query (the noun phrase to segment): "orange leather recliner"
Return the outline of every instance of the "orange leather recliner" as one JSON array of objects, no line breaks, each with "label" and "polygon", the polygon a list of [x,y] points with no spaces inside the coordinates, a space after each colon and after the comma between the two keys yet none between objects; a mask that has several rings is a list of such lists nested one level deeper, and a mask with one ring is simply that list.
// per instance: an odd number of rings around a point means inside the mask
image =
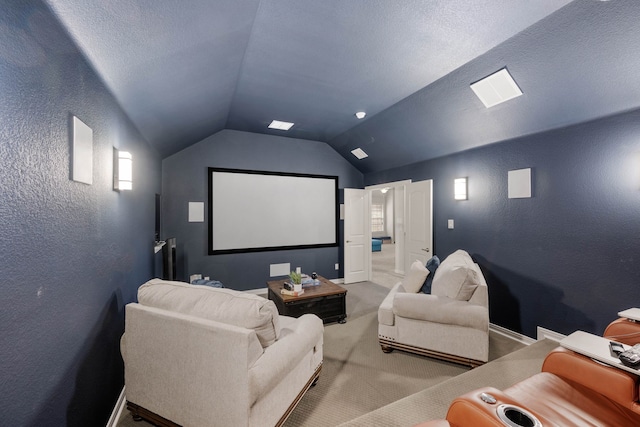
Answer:
[{"label": "orange leather recliner", "polygon": [[631,319],[621,317],[609,324],[603,333],[603,337],[632,346],[636,344],[640,343],[640,323]]},{"label": "orange leather recliner", "polygon": [[[445,420],[437,420],[424,423],[418,427],[489,427],[520,426],[535,427],[558,426],[640,426],[640,376],[595,361],[587,357],[558,346],[545,357],[541,372],[502,391],[488,387],[469,392],[457,398],[451,403]],[[618,318],[607,327],[603,336],[630,346],[640,342],[640,323]]]}]

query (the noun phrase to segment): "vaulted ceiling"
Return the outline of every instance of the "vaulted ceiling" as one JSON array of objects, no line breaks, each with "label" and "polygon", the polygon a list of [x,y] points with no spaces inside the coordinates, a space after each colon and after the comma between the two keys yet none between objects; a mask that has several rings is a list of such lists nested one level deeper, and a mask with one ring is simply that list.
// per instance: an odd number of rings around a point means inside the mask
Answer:
[{"label": "vaulted ceiling", "polygon": [[[538,0],[534,1],[488,0],[113,0],[94,2],[73,0],[45,0],[143,135],[165,158],[221,130],[230,129],[326,142],[364,173],[378,171],[621,112],[640,107],[640,0]],[[487,110],[470,88],[470,84],[506,66],[524,95]],[[266,127],[274,119],[296,123],[289,131],[270,130]],[[370,156],[359,161],[350,152],[360,147]],[[353,114],[365,110],[367,117],[359,121]]]}]

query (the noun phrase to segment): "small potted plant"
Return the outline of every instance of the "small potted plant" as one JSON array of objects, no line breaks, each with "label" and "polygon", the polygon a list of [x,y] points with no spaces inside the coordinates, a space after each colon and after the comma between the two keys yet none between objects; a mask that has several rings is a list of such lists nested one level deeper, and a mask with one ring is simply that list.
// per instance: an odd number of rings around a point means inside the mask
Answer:
[{"label": "small potted plant", "polygon": [[302,289],[302,287],[301,283],[302,277],[301,273],[297,273],[297,272],[292,271],[289,275],[291,282],[294,286],[294,290],[298,292]]}]

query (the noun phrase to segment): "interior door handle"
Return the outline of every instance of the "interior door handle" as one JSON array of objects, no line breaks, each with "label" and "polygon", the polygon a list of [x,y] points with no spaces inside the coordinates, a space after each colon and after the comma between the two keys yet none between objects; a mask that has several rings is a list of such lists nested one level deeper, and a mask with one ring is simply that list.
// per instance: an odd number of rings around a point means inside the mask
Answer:
[{"label": "interior door handle", "polygon": [[430,252],[430,249],[428,248],[422,248],[422,250],[426,252]]},{"label": "interior door handle", "polygon": [[346,243],[351,243],[351,241],[347,240]]}]

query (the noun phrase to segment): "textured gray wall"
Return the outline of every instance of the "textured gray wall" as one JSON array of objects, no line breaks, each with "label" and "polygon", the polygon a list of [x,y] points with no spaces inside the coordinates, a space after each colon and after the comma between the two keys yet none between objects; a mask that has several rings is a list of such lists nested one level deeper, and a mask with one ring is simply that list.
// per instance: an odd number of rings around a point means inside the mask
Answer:
[{"label": "textured gray wall", "polygon": [[[410,178],[414,180],[434,179],[434,251],[441,259],[458,248],[466,249],[481,265],[489,284],[491,321],[534,338],[537,325],[566,334],[578,329],[601,334],[608,323],[617,317],[616,312],[640,304],[640,110],[588,123],[530,136],[392,170],[365,175],[365,184],[369,185]],[[507,171],[532,167],[533,197],[528,199],[507,199]],[[467,176],[469,201],[453,200],[453,180]],[[455,219],[455,229],[447,230],[447,219]]]},{"label": "textured gray wall", "polygon": [[188,202],[207,202],[208,182],[207,167],[213,167],[330,175],[339,176],[339,188],[362,188],[362,174],[326,144],[321,142],[224,130],[170,157],[163,160],[162,184],[163,188],[163,238],[176,237],[178,249],[178,279],[185,280],[192,274],[202,274],[221,281],[228,287],[244,290],[264,287],[269,279],[269,264],[291,262],[292,269],[299,266],[306,272],[315,271],[328,278],[342,277],[341,272],[334,269],[334,263],[341,263],[342,253],[339,247],[262,252],[208,256],[208,223],[188,223]]},{"label": "textured gray wall", "polygon": [[[137,287],[153,275],[154,195],[160,191],[160,159],[137,132],[46,7],[38,1],[2,1],[0,19],[0,171],[0,293],[0,424],[10,426],[92,426],[105,425],[123,385],[123,368],[118,342],[124,327],[123,305],[135,299]],[[70,179],[70,123],[73,114],[93,129],[93,185],[81,184]],[[130,151],[134,159],[134,191],[120,193],[112,191],[112,166],[113,146]]]}]

